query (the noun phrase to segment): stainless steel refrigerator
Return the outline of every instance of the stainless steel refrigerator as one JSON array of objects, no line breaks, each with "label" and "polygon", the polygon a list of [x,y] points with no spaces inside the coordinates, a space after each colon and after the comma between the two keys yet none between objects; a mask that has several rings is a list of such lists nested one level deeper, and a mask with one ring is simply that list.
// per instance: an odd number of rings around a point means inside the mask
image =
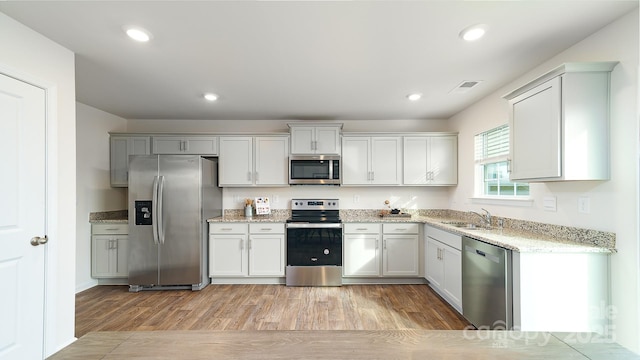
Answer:
[{"label": "stainless steel refrigerator", "polygon": [[128,208],[129,226],[128,277],[130,286],[129,291],[173,289],[180,288],[200,290],[209,284],[208,269],[208,233],[206,219],[222,215],[222,191],[217,185],[217,159],[205,158],[193,155],[139,155],[129,157],[129,204]]}]

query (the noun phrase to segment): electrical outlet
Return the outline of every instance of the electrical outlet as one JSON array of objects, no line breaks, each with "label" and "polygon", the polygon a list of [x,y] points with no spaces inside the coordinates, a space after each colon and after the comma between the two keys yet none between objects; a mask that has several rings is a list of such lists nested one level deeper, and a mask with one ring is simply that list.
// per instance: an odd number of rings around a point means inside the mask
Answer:
[{"label": "electrical outlet", "polygon": [[360,199],[360,196],[358,195],[354,195],[353,200],[354,203],[359,203]]},{"label": "electrical outlet", "polygon": [[272,199],[271,199],[273,203],[278,203],[279,201],[279,195],[272,195]]},{"label": "electrical outlet", "polygon": [[578,212],[587,214],[590,213],[590,198],[587,196],[580,196],[578,199]]}]

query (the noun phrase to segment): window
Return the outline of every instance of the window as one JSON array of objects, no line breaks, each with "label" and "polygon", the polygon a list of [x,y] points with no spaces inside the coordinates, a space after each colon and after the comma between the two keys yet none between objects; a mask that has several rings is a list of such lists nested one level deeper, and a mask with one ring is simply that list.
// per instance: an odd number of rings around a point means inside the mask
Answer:
[{"label": "window", "polygon": [[478,185],[476,193],[480,196],[489,196],[506,197],[525,196],[529,195],[529,183],[516,183],[509,181],[509,165],[508,161],[509,147],[509,129],[508,125],[503,125],[475,136],[475,160],[477,168],[476,177]]}]

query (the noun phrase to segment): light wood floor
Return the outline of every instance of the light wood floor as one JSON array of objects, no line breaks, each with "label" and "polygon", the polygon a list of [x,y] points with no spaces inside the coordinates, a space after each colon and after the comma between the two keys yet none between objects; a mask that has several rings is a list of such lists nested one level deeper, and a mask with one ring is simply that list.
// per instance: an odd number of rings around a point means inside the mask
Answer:
[{"label": "light wood floor", "polygon": [[288,287],[280,285],[210,285],[201,291],[195,292],[184,290],[129,293],[127,286],[99,286],[80,293],[76,297],[76,336],[80,337],[92,331],[144,331],[167,330],[397,330],[412,329],[435,330],[463,330],[469,323],[425,285],[352,285],[340,287]]},{"label": "light wood floor", "polygon": [[392,359],[590,359],[639,359],[637,355],[594,334],[526,333],[511,331],[492,331],[462,330],[469,324],[425,285],[352,285],[335,288],[311,288],[268,285],[211,285],[200,292],[176,291],[129,293],[126,286],[99,286],[77,294],[76,334],[80,339],[52,356],[50,360],[83,359],[248,359],[347,359],[351,360]]},{"label": "light wood floor", "polygon": [[552,359],[637,360],[638,357],[616,344],[602,343],[596,338],[589,342],[575,342],[581,335],[500,331],[392,330],[357,331],[339,330],[262,331],[258,330],[236,331],[231,330],[213,331],[193,330],[183,331],[93,332],[84,336],[73,344],[52,356],[50,360],[135,359],[171,360],[192,359],[239,359],[343,360],[404,359],[408,360],[441,359],[509,360],[536,359],[543,360]]}]

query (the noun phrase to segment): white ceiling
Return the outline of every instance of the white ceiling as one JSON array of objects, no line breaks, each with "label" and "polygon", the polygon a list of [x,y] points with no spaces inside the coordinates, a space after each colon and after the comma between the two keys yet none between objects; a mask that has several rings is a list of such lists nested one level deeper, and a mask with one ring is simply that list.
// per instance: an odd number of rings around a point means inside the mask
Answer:
[{"label": "white ceiling", "polygon": [[[589,0],[467,1],[435,1],[0,1],[1,11],[76,53],[77,101],[129,119],[445,119],[454,114],[637,7],[638,1]],[[473,43],[464,42],[457,36],[463,28],[476,23],[486,23],[490,28],[485,38]],[[148,44],[135,43],[127,38],[121,28],[126,25],[138,25],[150,31],[154,38]],[[465,94],[450,94],[460,82],[482,80],[481,84]],[[210,104],[201,98],[206,91],[220,94],[220,101]],[[414,92],[424,93],[423,100],[409,103],[404,96]]]}]

